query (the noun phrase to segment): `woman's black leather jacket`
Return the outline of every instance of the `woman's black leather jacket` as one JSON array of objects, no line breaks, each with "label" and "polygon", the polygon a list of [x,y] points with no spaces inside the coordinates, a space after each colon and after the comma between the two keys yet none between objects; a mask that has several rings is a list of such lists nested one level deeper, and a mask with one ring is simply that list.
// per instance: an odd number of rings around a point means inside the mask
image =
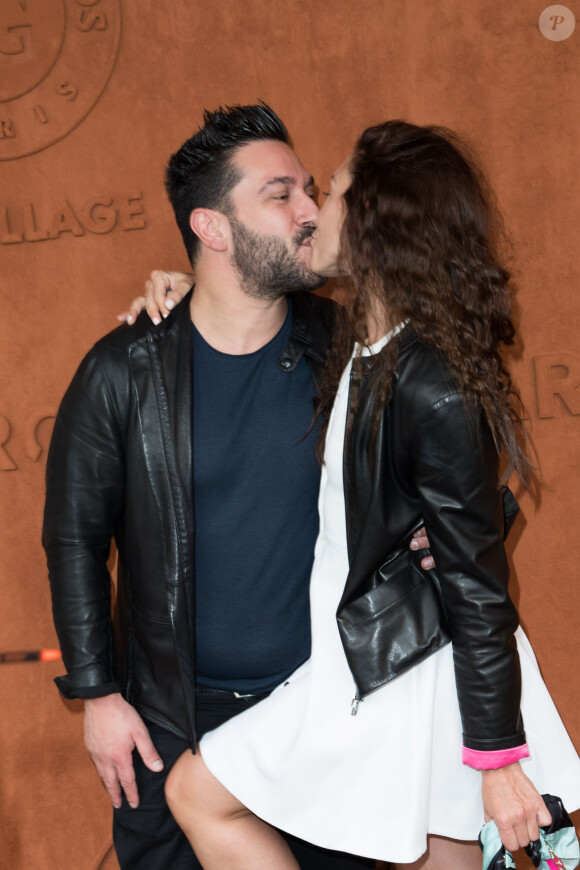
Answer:
[{"label": "woman's black leather jacket", "polygon": [[[337,613],[339,631],[360,698],[365,696],[452,641],[455,670],[465,747],[478,751],[510,749],[526,743],[520,713],[520,669],[514,634],[519,618],[508,593],[508,566],[503,544],[505,528],[518,510],[512,495],[498,486],[498,455],[483,417],[470,414],[443,361],[406,327],[399,336],[399,356],[391,397],[382,415],[370,459],[373,401],[368,384],[372,357],[364,358],[358,404],[344,454],[344,478],[350,571]],[[408,550],[411,533],[424,522],[436,564],[436,572],[422,572],[419,555]]]}]

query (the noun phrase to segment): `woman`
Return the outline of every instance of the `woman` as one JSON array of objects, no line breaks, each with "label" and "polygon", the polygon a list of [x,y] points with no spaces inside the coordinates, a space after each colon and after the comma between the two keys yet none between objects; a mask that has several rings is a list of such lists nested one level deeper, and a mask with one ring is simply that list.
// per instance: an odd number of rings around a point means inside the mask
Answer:
[{"label": "woman", "polygon": [[[473,842],[484,819],[494,818],[507,848],[513,850],[538,837],[538,826],[551,818],[533,783],[562,796],[569,809],[580,807],[580,764],[544,686],[508,595],[497,465],[499,456],[526,482],[530,468],[519,444],[511,383],[498,351],[513,341],[507,274],[492,251],[493,218],[479,176],[448,132],[391,121],[363,132],[352,156],[333,177],[314,238],[312,268],[323,275],[349,274],[351,287],[346,316],[334,340],[318,409],[327,418],[320,502],[321,525],[312,577],[312,658],[267,699],[202,739],[198,755],[184,754],[168,778],[168,802],[205,868],[295,868],[299,866],[271,824],[324,846],[393,862],[394,868],[479,868],[481,855]],[[436,561],[437,577],[427,576],[407,553],[407,540],[424,521]],[[520,710],[520,669],[523,679],[522,705],[530,746],[528,751]]]}]

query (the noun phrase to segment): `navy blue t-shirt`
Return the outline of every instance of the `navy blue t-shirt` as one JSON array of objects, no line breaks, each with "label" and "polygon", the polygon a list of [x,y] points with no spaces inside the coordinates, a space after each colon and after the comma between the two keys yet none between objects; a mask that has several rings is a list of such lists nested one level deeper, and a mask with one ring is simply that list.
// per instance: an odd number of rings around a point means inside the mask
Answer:
[{"label": "navy blue t-shirt", "polygon": [[259,692],[277,685],[310,655],[309,580],[318,525],[317,501],[320,475],[315,456],[316,430],[303,439],[309,427],[316,389],[304,357],[294,372],[280,370],[276,361],[286,345],[292,326],[291,305],[281,330],[266,346],[251,354],[229,355],[213,349],[193,326],[194,380],[194,476],[196,523],[196,617],[198,682],[203,685],[242,692]]}]

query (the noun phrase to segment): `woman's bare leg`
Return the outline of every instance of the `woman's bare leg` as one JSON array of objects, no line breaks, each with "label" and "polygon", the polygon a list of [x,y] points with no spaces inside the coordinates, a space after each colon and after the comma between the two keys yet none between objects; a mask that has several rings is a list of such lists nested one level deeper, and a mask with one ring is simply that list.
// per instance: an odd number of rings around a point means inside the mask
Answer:
[{"label": "woman's bare leg", "polygon": [[196,755],[187,750],[172,768],[166,783],[166,798],[172,813],[187,837],[205,870],[299,870],[299,866],[286,842],[275,829],[255,816],[229,792],[208,770],[199,751]]},{"label": "woman's bare leg", "polygon": [[391,870],[481,870],[482,854],[476,841],[460,841],[437,836],[428,836],[428,850],[419,860],[411,864],[391,864]]}]

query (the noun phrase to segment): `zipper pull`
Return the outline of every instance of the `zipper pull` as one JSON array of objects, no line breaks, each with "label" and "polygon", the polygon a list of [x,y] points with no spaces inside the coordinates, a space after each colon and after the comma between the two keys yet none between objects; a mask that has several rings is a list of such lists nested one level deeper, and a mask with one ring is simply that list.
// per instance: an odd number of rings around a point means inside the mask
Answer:
[{"label": "zipper pull", "polygon": [[351,703],[351,716],[356,716],[358,712],[359,705],[364,699],[360,698],[356,694]]}]

